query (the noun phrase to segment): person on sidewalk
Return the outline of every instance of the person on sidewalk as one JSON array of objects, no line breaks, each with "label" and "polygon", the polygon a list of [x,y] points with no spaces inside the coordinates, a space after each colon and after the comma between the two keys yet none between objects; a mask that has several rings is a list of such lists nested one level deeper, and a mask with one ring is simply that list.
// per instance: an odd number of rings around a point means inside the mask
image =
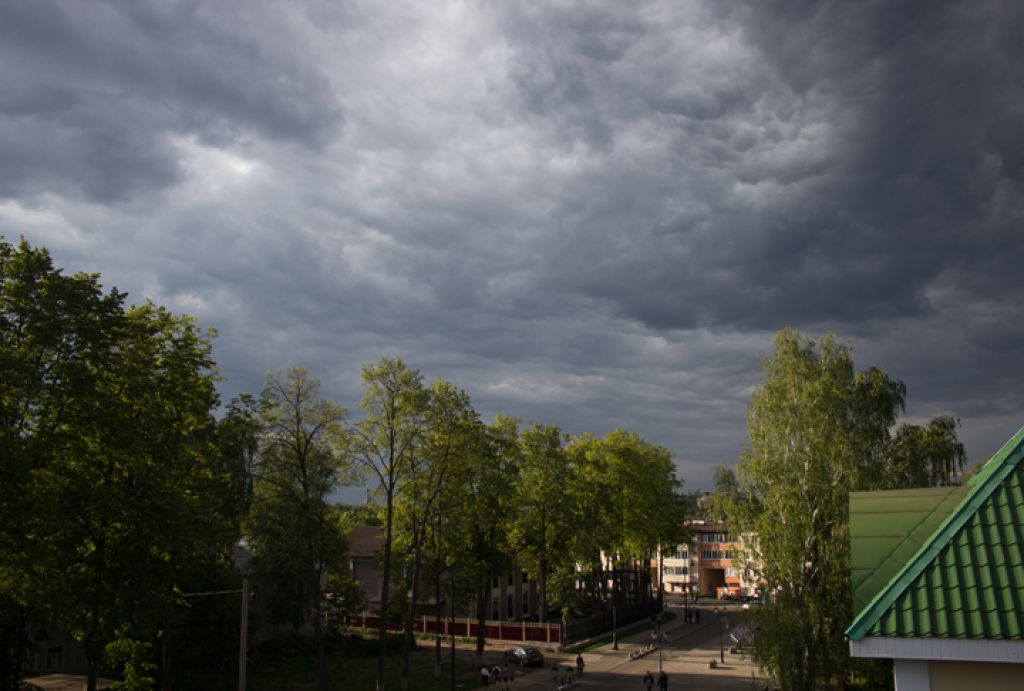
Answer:
[{"label": "person on sidewalk", "polygon": [[585,664],[583,659],[581,653],[578,653],[576,659],[576,665],[577,677],[582,677]]},{"label": "person on sidewalk", "polygon": [[654,679],[650,671],[647,671],[643,679],[643,683],[645,687],[646,691],[652,691],[654,683]]},{"label": "person on sidewalk", "polygon": [[661,671],[658,682],[659,686],[659,691],[667,691],[668,687],[668,678],[667,674],[663,671]]},{"label": "person on sidewalk", "polygon": [[486,687],[489,686],[491,672],[485,664],[480,670],[482,686]]}]

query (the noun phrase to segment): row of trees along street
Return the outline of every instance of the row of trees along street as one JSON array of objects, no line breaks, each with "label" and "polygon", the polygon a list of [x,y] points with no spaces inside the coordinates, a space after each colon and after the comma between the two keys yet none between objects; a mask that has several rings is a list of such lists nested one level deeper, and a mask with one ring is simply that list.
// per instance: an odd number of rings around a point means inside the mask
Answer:
[{"label": "row of trees along street", "polygon": [[848,527],[848,499],[850,490],[900,489],[947,485],[963,481],[964,450],[956,435],[958,420],[944,415],[923,426],[895,425],[906,399],[906,386],[877,367],[855,372],[850,346],[828,334],[817,341],[789,329],[777,334],[774,355],[763,359],[763,378],[748,407],[749,444],[735,471],[721,466],[711,512],[728,521],[733,534],[758,536],[748,547],[758,555],[748,565],[758,569],[770,600],[756,615],[756,657],[786,689],[811,691],[824,682],[856,680],[864,688],[886,688],[892,685],[891,663],[851,661],[843,632],[852,621]]},{"label": "row of trees along street", "polygon": [[[329,689],[331,674],[326,640],[338,632],[323,625],[325,592],[354,612],[363,604],[346,568],[346,535],[353,524],[375,522],[384,528],[382,608],[386,616],[404,620],[403,688],[409,679],[413,605],[425,591],[454,610],[475,601],[479,620],[486,618],[491,579],[520,567],[539,582],[542,621],[552,612],[579,613],[648,596],[652,584],[645,564],[658,545],[681,543],[684,502],[670,452],[627,431],[569,437],[558,428],[499,415],[492,423],[482,423],[467,394],[449,381],[428,383],[399,359],[384,358],[361,369],[363,396],[356,415],[322,396],[318,381],[300,367],[269,375],[260,396],[243,395],[221,406],[210,332],[152,303],[128,307],[124,293],[103,290],[97,274],[64,275],[44,249],[0,240],[0,473],[0,688],[17,689],[40,625],[72,633],[85,649],[91,691],[101,671],[120,676],[123,689],[182,688],[179,672],[200,667],[220,671],[229,688],[239,617],[235,598],[209,598],[193,607],[188,594],[237,589],[240,578],[231,550],[243,537],[266,584],[260,607],[268,627],[307,627],[312,631],[320,689]],[[331,502],[339,486],[364,482],[376,487],[378,501],[373,507],[344,507]],[[383,689],[386,642],[381,621],[377,688]]]}]

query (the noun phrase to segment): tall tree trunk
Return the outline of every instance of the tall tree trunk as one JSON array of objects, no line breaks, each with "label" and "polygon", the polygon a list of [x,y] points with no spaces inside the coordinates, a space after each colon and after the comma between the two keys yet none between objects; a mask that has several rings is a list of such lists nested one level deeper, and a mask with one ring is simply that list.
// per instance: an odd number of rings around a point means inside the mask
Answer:
[{"label": "tall tree trunk", "polygon": [[329,679],[323,629],[323,599],[320,585],[322,565],[314,570],[314,587],[313,591],[314,607],[314,619],[313,624],[317,655],[320,691],[329,691]]},{"label": "tall tree trunk", "polygon": [[442,617],[441,606],[441,590],[440,555],[438,551],[435,556],[434,573],[435,626],[435,655],[434,678],[439,679],[442,671],[441,628]]},{"label": "tall tree trunk", "polygon": [[160,687],[162,691],[173,691],[173,683],[172,658],[173,655],[171,635],[172,621],[171,608],[168,607],[164,616],[164,627],[162,639],[162,650],[160,672]]},{"label": "tall tree trunk", "polygon": [[13,679],[12,689],[13,688],[18,690],[24,670],[23,667],[26,661],[27,652],[30,646],[28,631],[28,610],[25,606],[17,605],[17,631],[14,640]]},{"label": "tall tree trunk", "polygon": [[540,553],[539,568],[540,608],[538,620],[541,623],[546,623],[548,611],[547,588],[546,525],[546,508],[542,506],[540,520]]},{"label": "tall tree trunk", "polygon": [[90,631],[86,636],[84,642],[84,650],[87,662],[87,691],[97,691],[98,667],[100,654],[99,645],[94,631]]},{"label": "tall tree trunk", "polygon": [[18,680],[15,670],[15,658],[17,654],[18,645],[17,641],[16,624],[11,621],[5,621],[0,628],[0,688],[4,691],[15,691]]},{"label": "tall tree trunk", "polygon": [[403,648],[403,662],[401,680],[401,687],[403,691],[407,689],[410,670],[410,657],[413,640],[413,631],[415,620],[416,601],[418,596],[418,585],[420,568],[422,535],[414,537],[414,556],[410,591],[404,635]]},{"label": "tall tree trunk", "polygon": [[384,691],[385,660],[386,654],[386,639],[389,599],[392,552],[393,497],[394,493],[393,487],[389,487],[387,492],[384,555],[381,601],[381,610],[379,614],[379,639],[377,669],[377,691]]},{"label": "tall tree trunk", "polygon": [[539,622],[546,623],[548,611],[549,610],[547,592],[547,576],[548,562],[545,553],[542,552],[542,556],[539,563],[540,571],[540,603]]},{"label": "tall tree trunk", "polygon": [[482,656],[485,648],[485,630],[486,614],[490,601],[489,585],[491,580],[489,575],[482,585],[478,601],[477,612],[478,628],[476,646],[476,652],[477,656]]}]

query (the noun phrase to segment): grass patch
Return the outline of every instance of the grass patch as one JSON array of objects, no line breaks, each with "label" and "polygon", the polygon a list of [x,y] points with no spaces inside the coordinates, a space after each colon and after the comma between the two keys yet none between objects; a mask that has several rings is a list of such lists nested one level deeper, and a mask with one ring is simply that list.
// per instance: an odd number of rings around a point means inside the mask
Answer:
[{"label": "grass patch", "polygon": [[[248,675],[248,691],[316,691],[318,687],[317,660],[311,639],[301,636],[287,636],[264,643],[251,653]],[[328,665],[331,688],[338,691],[349,689],[374,689],[377,677],[377,641],[353,636],[333,640],[328,653]],[[441,679],[434,679],[434,647],[421,644],[410,655],[410,688],[419,691],[448,691],[450,687],[450,661],[448,647],[443,648]],[[195,691],[223,691],[236,688],[236,670],[227,670],[227,674],[207,673],[192,671],[182,676],[183,687]],[[389,636],[388,653],[385,659],[385,689],[399,690],[402,665],[401,638]],[[467,690],[479,687],[479,669],[475,657],[456,656],[455,668],[456,688]]]}]

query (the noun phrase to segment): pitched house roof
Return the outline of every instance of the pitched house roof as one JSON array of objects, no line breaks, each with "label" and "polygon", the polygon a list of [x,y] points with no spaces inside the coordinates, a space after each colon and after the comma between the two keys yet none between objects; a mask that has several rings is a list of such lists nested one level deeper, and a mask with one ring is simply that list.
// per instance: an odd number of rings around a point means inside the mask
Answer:
[{"label": "pitched house roof", "polygon": [[379,526],[354,526],[349,539],[349,554],[351,558],[373,558],[384,543],[384,529]]},{"label": "pitched house roof", "polygon": [[860,611],[846,633],[854,642],[869,636],[1009,639],[1024,640],[1024,428],[1020,429],[964,487],[851,494],[851,541],[854,605]]}]

